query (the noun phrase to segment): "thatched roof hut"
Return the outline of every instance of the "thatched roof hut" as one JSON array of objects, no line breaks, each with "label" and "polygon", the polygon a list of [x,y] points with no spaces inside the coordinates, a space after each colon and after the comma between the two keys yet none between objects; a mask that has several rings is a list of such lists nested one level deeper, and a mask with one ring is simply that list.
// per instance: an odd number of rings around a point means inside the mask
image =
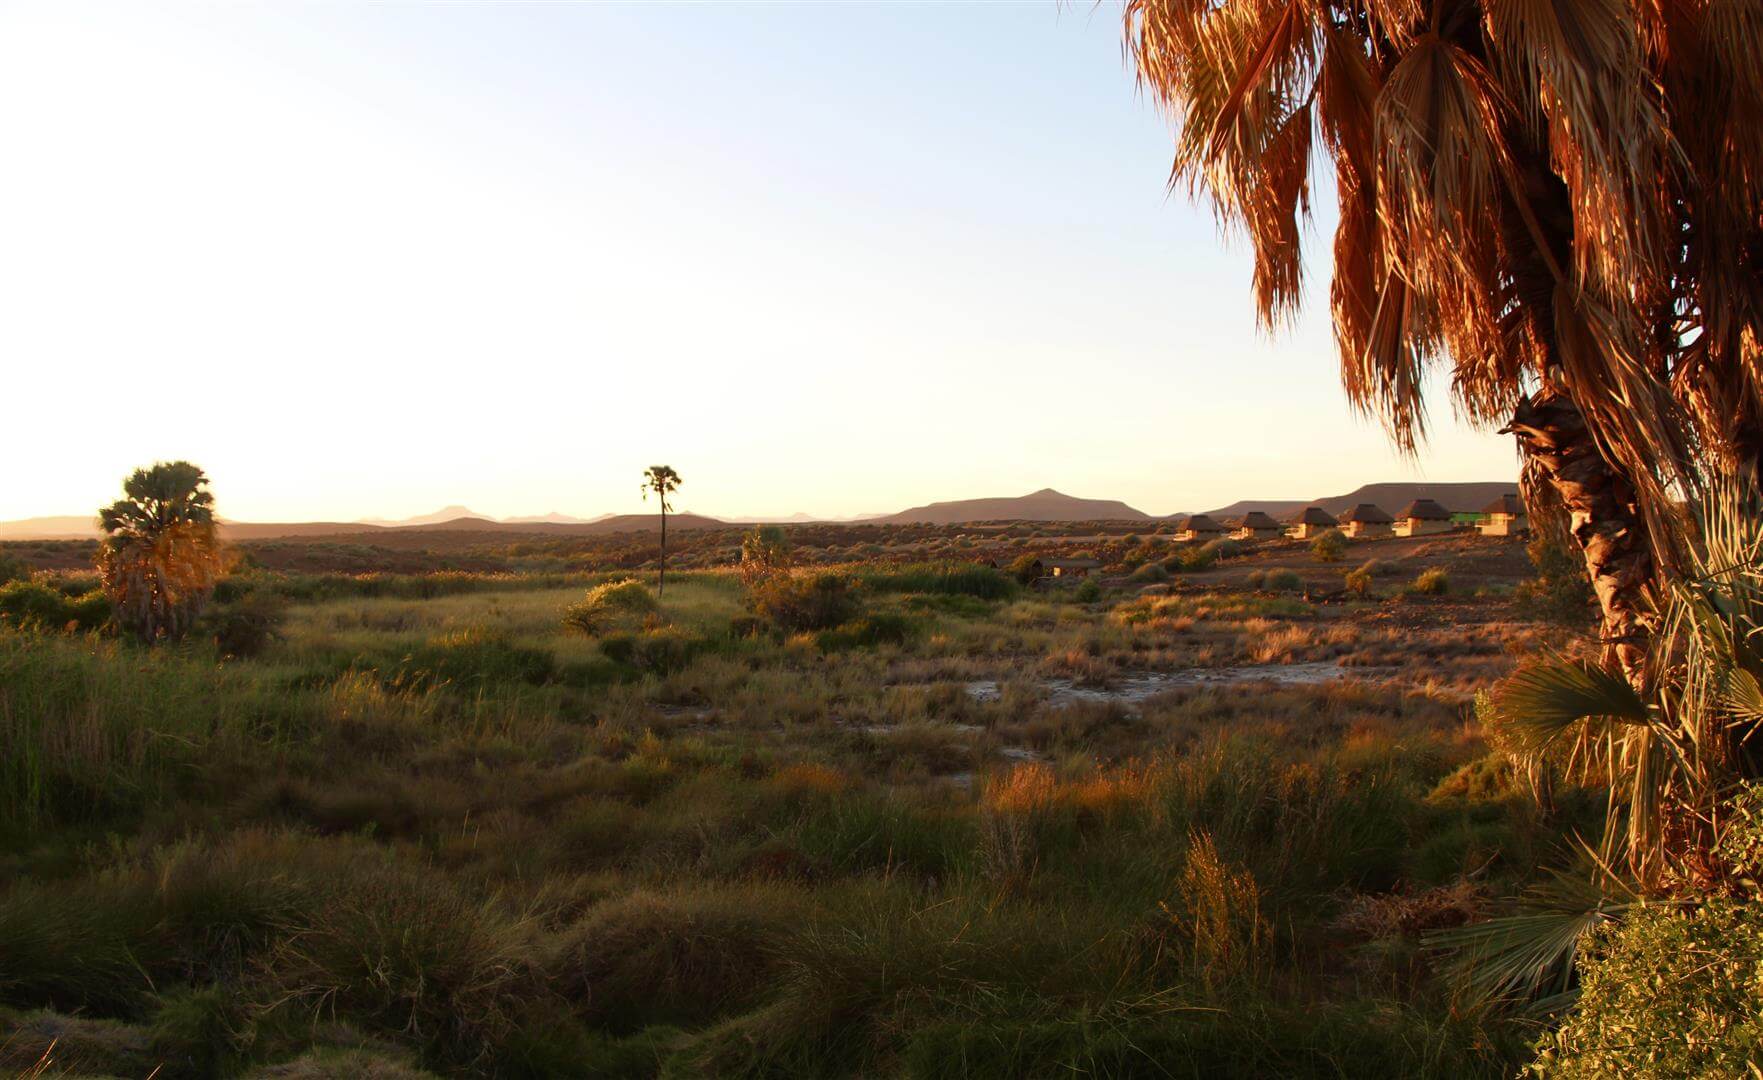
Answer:
[{"label": "thatched roof hut", "polygon": [[1338,520],[1343,524],[1356,522],[1371,525],[1391,525],[1395,519],[1376,505],[1369,503],[1360,503],[1341,514]]},{"label": "thatched roof hut", "polygon": [[1505,493],[1482,509],[1484,519],[1475,526],[1482,535],[1499,536],[1510,536],[1529,531],[1527,512],[1524,504],[1516,493]]},{"label": "thatched roof hut", "polygon": [[1451,521],[1452,513],[1433,499],[1415,499],[1397,516],[1403,520]]},{"label": "thatched roof hut", "polygon": [[1394,531],[1399,537],[1448,532],[1453,528],[1453,518],[1451,512],[1432,499],[1416,499],[1398,515]]},{"label": "thatched roof hut", "polygon": [[1182,519],[1178,524],[1178,534],[1183,533],[1221,533],[1225,530],[1223,525],[1208,515],[1204,514],[1192,514]]},{"label": "thatched roof hut", "polygon": [[1358,538],[1387,535],[1392,531],[1393,518],[1379,507],[1370,503],[1361,503],[1342,513],[1339,518],[1341,528],[1349,537]]},{"label": "thatched roof hut", "polygon": [[1232,538],[1242,540],[1253,540],[1277,538],[1284,534],[1284,526],[1267,513],[1259,511],[1251,511],[1233,520],[1234,530],[1231,534]]},{"label": "thatched roof hut", "polygon": [[1293,525],[1288,534],[1299,539],[1308,539],[1337,526],[1336,518],[1318,506],[1309,506],[1298,512],[1293,519]]}]

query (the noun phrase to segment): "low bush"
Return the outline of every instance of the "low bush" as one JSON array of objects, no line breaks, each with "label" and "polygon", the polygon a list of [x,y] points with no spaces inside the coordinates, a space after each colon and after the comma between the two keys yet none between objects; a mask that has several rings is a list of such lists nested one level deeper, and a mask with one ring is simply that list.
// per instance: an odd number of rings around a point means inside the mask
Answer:
[{"label": "low bush", "polygon": [[1098,582],[1091,578],[1086,578],[1077,586],[1072,595],[1074,600],[1080,603],[1092,603],[1101,599],[1102,591]]},{"label": "low bush", "polygon": [[1267,591],[1274,592],[1297,592],[1303,588],[1302,578],[1295,571],[1287,569],[1268,571],[1264,578],[1262,587]]},{"label": "low bush", "polygon": [[514,644],[503,634],[482,628],[469,628],[436,637],[412,650],[397,671],[398,680],[407,686],[447,684],[470,688],[499,683],[540,685],[550,681],[556,674],[556,659],[545,650]]},{"label": "low bush", "polygon": [[1407,590],[1410,594],[1435,596],[1446,594],[1449,590],[1449,582],[1447,572],[1442,567],[1431,567],[1421,572]]},{"label": "low bush", "polygon": [[1318,561],[1328,563],[1338,562],[1344,559],[1348,546],[1348,539],[1337,529],[1327,529],[1318,535],[1311,544],[1312,554]]},{"label": "low bush", "polygon": [[890,612],[882,612],[865,615],[833,629],[821,631],[816,638],[818,646],[826,652],[842,649],[904,644],[916,631],[916,623],[906,616]]},{"label": "low bush", "polygon": [[1170,572],[1158,563],[1146,563],[1134,571],[1129,578],[1130,582],[1142,584],[1156,584],[1168,582],[1171,577]]},{"label": "low bush", "polygon": [[750,589],[775,575],[788,573],[795,560],[784,528],[776,525],[759,525],[741,537],[739,560],[739,570],[743,584]]},{"label": "low bush", "polygon": [[31,578],[31,569],[23,560],[7,552],[0,552],[0,586],[16,581],[25,581]]},{"label": "low bush", "polygon": [[1241,541],[1221,537],[1206,542],[1197,550],[1207,556],[1210,561],[1227,560],[1239,556],[1247,549],[1247,545]]},{"label": "low bush", "polygon": [[1348,572],[1344,576],[1344,586],[1346,590],[1356,596],[1365,597],[1370,595],[1373,590],[1373,575],[1369,564]]},{"label": "low bush", "polygon": [[1015,584],[1009,576],[991,567],[974,564],[952,564],[926,563],[865,570],[858,578],[866,588],[879,593],[919,593],[969,596],[987,600],[1003,600],[1015,595]]},{"label": "low bush", "polygon": [[1007,572],[1021,585],[1031,585],[1044,575],[1044,566],[1040,559],[1030,553],[1019,557],[1010,564]]},{"label": "low bush", "polygon": [[253,658],[259,656],[280,637],[280,630],[286,619],[287,602],[272,591],[266,589],[247,592],[231,602],[214,607],[203,615],[200,624],[202,634],[212,639],[217,652],[224,658]]},{"label": "low bush", "polygon": [[1583,627],[1590,623],[1594,608],[1594,598],[1582,561],[1545,533],[1540,533],[1527,545],[1527,554],[1536,572],[1532,578],[1519,583],[1514,593],[1518,610],[1527,617],[1564,626]]},{"label": "low bush", "polygon": [[609,659],[645,673],[663,675],[684,669],[706,644],[700,639],[672,629],[658,629],[641,633],[607,635],[600,640],[601,652]]},{"label": "low bush", "polygon": [[600,634],[626,623],[637,622],[660,610],[655,596],[639,581],[627,579],[594,586],[580,601],[566,609],[563,621],[566,627],[590,635]]},{"label": "low bush", "polygon": [[1581,982],[1579,1000],[1557,1032],[1541,1041],[1534,1074],[1545,1080],[1590,1080],[1609,1077],[1736,1077],[1754,1075],[1763,1036],[1763,985],[1755,974],[1763,968],[1763,916],[1755,903],[1718,898],[1691,906],[1657,905],[1644,907],[1593,934],[1580,968]]},{"label": "low bush", "polygon": [[808,632],[831,629],[855,618],[861,610],[855,581],[835,571],[799,575],[774,577],[750,592],[749,601],[757,615],[786,632]]},{"label": "low bush", "polygon": [[111,621],[112,609],[108,599],[98,592],[73,598],[43,582],[32,580],[15,580],[0,586],[0,622],[16,627],[58,631],[89,631],[105,627]]}]

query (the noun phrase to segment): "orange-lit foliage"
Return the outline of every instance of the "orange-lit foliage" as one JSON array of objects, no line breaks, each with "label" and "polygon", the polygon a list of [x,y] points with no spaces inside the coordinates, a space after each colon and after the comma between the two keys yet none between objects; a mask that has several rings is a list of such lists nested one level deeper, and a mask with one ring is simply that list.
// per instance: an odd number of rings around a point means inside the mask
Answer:
[{"label": "orange-lit foliage", "polygon": [[124,483],[125,498],[100,511],[100,522],[107,535],[99,549],[98,564],[103,588],[116,607],[119,623],[145,641],[182,638],[198,618],[224,566],[214,528],[213,498],[202,470],[187,462],[173,462],[135,471]]}]

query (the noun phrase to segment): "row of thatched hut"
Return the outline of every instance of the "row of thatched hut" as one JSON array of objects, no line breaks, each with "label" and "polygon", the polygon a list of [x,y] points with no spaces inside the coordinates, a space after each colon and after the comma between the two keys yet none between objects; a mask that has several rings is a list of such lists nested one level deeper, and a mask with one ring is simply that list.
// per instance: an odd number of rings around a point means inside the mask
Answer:
[{"label": "row of thatched hut", "polygon": [[[1206,540],[1225,537],[1242,540],[1274,539],[1282,537],[1310,539],[1329,529],[1337,529],[1353,539],[1390,535],[1408,537],[1446,533],[1456,528],[1458,517],[1433,499],[1416,499],[1394,517],[1372,503],[1361,503],[1336,516],[1317,506],[1305,507],[1283,523],[1263,511],[1253,511],[1223,523],[1206,514],[1193,514],[1179,521],[1176,540]],[[1481,511],[1472,524],[1483,535],[1507,536],[1529,531],[1523,503],[1511,492],[1495,500]]]}]

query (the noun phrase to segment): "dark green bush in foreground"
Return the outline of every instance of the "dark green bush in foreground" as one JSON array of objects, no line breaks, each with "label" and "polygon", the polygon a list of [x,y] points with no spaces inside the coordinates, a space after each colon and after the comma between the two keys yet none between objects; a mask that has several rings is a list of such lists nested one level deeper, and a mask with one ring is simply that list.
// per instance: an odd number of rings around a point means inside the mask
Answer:
[{"label": "dark green bush in foreground", "polygon": [[1626,918],[1595,930],[1581,960],[1579,998],[1556,1032],[1542,1040],[1534,1074],[1553,1080],[1590,1080],[1607,1077],[1721,1078],[1754,1076],[1763,1061],[1763,887],[1763,785],[1749,785],[1727,807],[1727,824],[1715,854],[1732,880],[1733,895],[1691,896],[1632,907]]}]

